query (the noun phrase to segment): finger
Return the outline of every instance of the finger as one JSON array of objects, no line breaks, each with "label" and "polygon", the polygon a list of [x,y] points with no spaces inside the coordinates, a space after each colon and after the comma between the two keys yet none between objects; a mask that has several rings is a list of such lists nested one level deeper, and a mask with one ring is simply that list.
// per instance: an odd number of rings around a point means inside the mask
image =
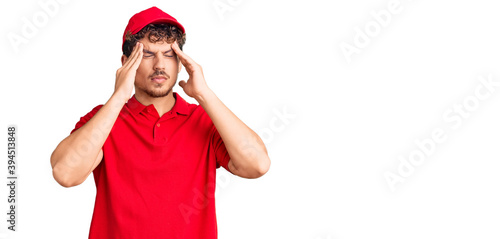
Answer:
[{"label": "finger", "polygon": [[179,83],[179,86],[183,88],[184,88],[184,87],[186,83],[186,81],[185,80],[181,80]]},{"label": "finger", "polygon": [[122,69],[128,69],[131,64],[130,62],[132,61],[134,57],[138,47],[139,42],[136,42],[136,44],[132,50],[132,51],[125,61],[123,65],[122,64]]},{"label": "finger", "polygon": [[176,41],[175,42],[171,44],[171,46],[172,48],[179,57],[179,60],[180,58],[182,64],[187,68],[189,67],[190,68],[197,63],[193,60],[180,49]]},{"label": "finger", "polygon": [[135,57],[135,60],[134,58],[131,66],[131,69],[136,70],[139,66],[142,60],[143,56],[143,44],[141,43],[140,42],[137,51],[137,53]]},{"label": "finger", "polygon": [[139,42],[137,42],[128,58],[126,61],[123,66],[124,68],[128,68],[132,66],[133,64],[133,62],[135,62],[139,52],[141,43]]}]

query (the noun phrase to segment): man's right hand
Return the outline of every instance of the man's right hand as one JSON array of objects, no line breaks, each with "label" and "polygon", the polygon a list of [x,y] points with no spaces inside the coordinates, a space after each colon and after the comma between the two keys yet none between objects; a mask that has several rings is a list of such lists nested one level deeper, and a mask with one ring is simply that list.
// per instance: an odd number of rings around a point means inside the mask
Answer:
[{"label": "man's right hand", "polygon": [[136,72],[140,64],[143,57],[143,43],[137,42],[130,56],[123,61],[122,67],[117,70],[116,75],[115,89],[114,93],[120,95],[125,101],[129,99],[133,90]]}]

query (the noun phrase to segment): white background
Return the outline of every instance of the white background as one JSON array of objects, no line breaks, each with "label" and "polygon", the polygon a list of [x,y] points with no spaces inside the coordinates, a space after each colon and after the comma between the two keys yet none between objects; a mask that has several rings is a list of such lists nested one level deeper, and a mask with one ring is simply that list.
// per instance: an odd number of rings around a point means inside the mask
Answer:
[{"label": "white background", "polygon": [[[0,220],[0,236],[4,238],[87,238],[95,197],[93,176],[77,187],[64,188],[56,183],[51,174],[50,155],[60,141],[67,136],[79,119],[97,105],[105,103],[113,91],[115,72],[120,67],[121,37],[129,18],[135,13],[155,5],[177,18],[186,27],[187,39],[184,51],[202,66],[209,85],[230,109],[253,129],[265,136],[272,163],[270,171],[263,177],[251,180],[230,176],[222,168],[217,171],[228,181],[219,184],[217,192],[217,211],[219,239],[284,238],[304,239],[499,238],[500,210],[500,125],[500,75],[498,69],[500,61],[499,6],[493,0],[459,1],[401,0],[395,14],[381,27],[372,14],[387,11],[390,0],[300,1],[226,0],[181,1],[75,1],[57,2],[58,8],[43,22],[45,0],[35,1],[4,1],[0,4],[1,96],[1,152],[7,152],[7,125],[14,124],[18,127],[18,230],[14,233],[7,232],[6,220]],[[398,167],[419,149],[414,141],[428,139],[436,128],[444,131],[445,142],[436,144],[420,165],[412,166],[393,191],[383,174],[391,172],[398,176]],[[348,60],[340,48],[342,43],[354,46],[360,30],[366,32],[366,25],[371,26],[369,42]],[[21,36],[27,21],[38,21],[38,31],[16,47],[8,36]],[[489,74],[496,85],[491,91],[481,88],[488,97],[478,100],[474,91]],[[6,218],[7,186],[0,189],[0,218]],[[467,117],[448,111],[465,101],[468,105]],[[442,118],[446,113],[462,121],[459,126]],[[0,165],[0,176],[6,180],[6,156]],[[213,5],[218,2],[232,7],[219,13]],[[293,115],[285,124],[276,113]],[[177,85],[173,90],[188,98]],[[187,79],[184,71],[179,79]]]}]

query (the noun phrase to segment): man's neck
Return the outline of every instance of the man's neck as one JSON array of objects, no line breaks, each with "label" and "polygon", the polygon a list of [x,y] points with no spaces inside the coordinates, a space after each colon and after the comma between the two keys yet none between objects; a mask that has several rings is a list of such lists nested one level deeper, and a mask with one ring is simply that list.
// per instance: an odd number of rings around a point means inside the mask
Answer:
[{"label": "man's neck", "polygon": [[146,106],[153,104],[158,113],[160,117],[164,114],[172,109],[175,104],[176,99],[173,95],[173,91],[171,91],[167,96],[155,98],[150,96],[143,92],[136,92],[134,97],[138,100],[137,101]]}]

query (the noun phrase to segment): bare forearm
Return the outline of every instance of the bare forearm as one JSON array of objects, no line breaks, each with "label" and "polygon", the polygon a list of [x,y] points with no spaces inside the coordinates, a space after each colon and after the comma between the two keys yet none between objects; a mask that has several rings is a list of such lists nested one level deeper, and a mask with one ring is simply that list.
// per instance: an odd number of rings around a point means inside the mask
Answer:
[{"label": "bare forearm", "polygon": [[83,182],[99,162],[102,158],[102,152],[100,160],[98,157],[101,151],[103,145],[110,132],[113,125],[116,120],[119,113],[125,102],[124,97],[114,94],[108,101],[87,123],[63,140],[55,149],[51,157],[51,165],[53,169],[54,178],[63,186],[74,186]]},{"label": "bare forearm", "polygon": [[256,178],[266,173],[270,166],[270,162],[265,145],[257,134],[245,124],[229,109],[222,102],[210,89],[208,89],[195,98],[204,109],[211,119],[219,133],[227,149],[231,159],[229,167],[232,172],[240,176],[248,178]]}]

